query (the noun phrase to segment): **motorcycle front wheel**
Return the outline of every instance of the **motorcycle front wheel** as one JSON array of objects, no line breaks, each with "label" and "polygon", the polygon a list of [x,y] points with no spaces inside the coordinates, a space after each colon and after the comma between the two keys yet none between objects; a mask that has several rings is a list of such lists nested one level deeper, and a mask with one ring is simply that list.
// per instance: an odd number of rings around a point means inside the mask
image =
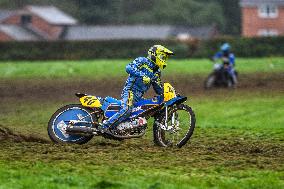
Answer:
[{"label": "motorcycle front wheel", "polygon": [[154,143],[157,145],[164,147],[172,146],[176,146],[180,148],[186,144],[188,142],[192,135],[194,131],[196,120],[195,115],[193,111],[189,106],[184,104],[180,104],[171,108],[168,113],[168,117],[167,122],[165,116],[159,119],[159,122],[155,121],[153,128],[154,139]]},{"label": "motorcycle front wheel", "polygon": [[211,73],[207,78],[204,83],[204,88],[206,89],[210,89],[214,87],[215,85],[216,80],[216,76],[215,73]]}]

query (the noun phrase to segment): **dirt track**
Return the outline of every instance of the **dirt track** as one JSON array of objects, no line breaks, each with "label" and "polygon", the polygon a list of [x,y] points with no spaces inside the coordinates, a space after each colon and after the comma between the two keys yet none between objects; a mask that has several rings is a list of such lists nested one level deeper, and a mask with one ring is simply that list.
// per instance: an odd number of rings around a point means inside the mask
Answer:
[{"label": "dirt track", "polygon": [[[73,93],[79,92],[101,96],[107,96],[107,95],[119,98],[120,93],[125,81],[125,78],[109,79],[101,81],[95,80],[90,80],[76,79],[77,78],[71,80],[53,79],[46,79],[34,80],[30,79],[12,80],[4,80],[0,81],[0,97],[1,101],[5,102],[5,99],[14,98],[39,100],[43,98],[48,99],[68,99],[73,98]],[[241,91],[271,91],[284,92],[284,73],[278,73],[276,74],[268,74],[240,75],[239,85],[236,90]],[[164,81],[170,82],[180,94],[201,95],[207,93],[203,88],[203,83],[205,78],[197,75],[188,77],[184,76],[164,78]],[[151,96],[153,91],[147,95]]]},{"label": "dirt track", "polygon": [[[119,154],[117,162],[125,162],[123,154],[129,154],[129,157],[137,158],[146,164],[150,158],[155,162],[160,165],[160,156],[169,156],[168,160],[178,157],[186,157],[187,162],[192,162],[184,166],[189,169],[192,165],[199,169],[210,166],[223,166],[232,169],[244,169],[251,168],[276,170],[282,169],[284,152],[284,148],[283,143],[273,141],[268,134],[266,138],[260,142],[257,138],[244,136],[236,130],[231,130],[211,128],[200,128],[195,131],[194,138],[194,142],[190,146],[190,150],[187,148],[166,150],[154,146],[151,140],[142,138],[138,141],[132,140],[119,142],[106,140],[100,141],[93,140],[88,144],[83,146],[55,145],[45,138],[34,135],[25,135],[17,133],[0,123],[0,147],[2,151],[0,155],[0,159],[10,160],[19,159],[25,160],[34,158],[52,162],[56,159],[62,159],[62,150],[66,154],[64,158],[74,161],[75,153],[84,154],[83,158],[79,161],[94,161],[93,154],[99,155],[99,160],[103,160],[109,158],[109,151],[115,151],[115,154]],[[123,86],[125,78],[120,78],[116,80],[95,81],[78,79],[68,80],[51,79],[41,80],[31,80],[27,79],[19,80],[4,80],[0,81],[0,105],[11,100],[15,102],[35,101],[39,103],[42,101],[59,100],[71,100],[76,98],[72,95],[76,92],[83,92],[103,96],[107,95],[118,97]],[[239,86],[235,90],[243,92],[273,92],[284,93],[284,74],[279,73],[277,74],[267,74],[241,75]],[[178,78],[169,78],[163,81],[171,82],[180,94],[201,95],[207,95],[215,92],[203,90],[203,84],[204,78],[200,76],[189,77],[181,76]],[[177,159],[162,166],[176,166],[179,162]]]},{"label": "dirt track", "polygon": [[[64,101],[73,102],[75,98],[74,93],[79,92],[101,96],[107,96],[107,95],[119,98],[121,90],[125,81],[125,78],[118,78],[116,79],[110,79],[102,81],[97,81],[78,79],[69,80],[51,79],[34,80],[30,79],[4,80],[0,81],[0,105],[9,101],[15,103],[20,102],[25,103],[32,100],[38,102],[55,100],[56,101]],[[265,74],[243,75],[240,76],[240,80],[237,89],[230,89],[245,92],[273,92],[284,93],[284,73],[279,73],[277,74]],[[203,84],[205,78],[197,75],[189,77],[181,76],[175,78],[171,77],[164,81],[170,82],[176,89],[179,93],[192,96],[207,95],[216,95],[217,93],[223,95],[224,90],[204,91]],[[39,138],[36,136],[26,136],[14,133],[3,125],[0,125],[0,141],[10,139],[17,142],[34,142],[46,143],[45,139]],[[153,95],[153,90],[145,96],[151,97]],[[2,113],[5,112],[5,109],[1,109]]]},{"label": "dirt track", "polygon": [[31,135],[27,136],[21,134],[17,134],[12,131],[12,130],[1,125],[0,126],[0,143],[1,141],[5,141],[20,142],[29,142],[46,143],[50,143],[50,141],[45,139],[41,138],[40,137]]},{"label": "dirt track", "polygon": [[[28,159],[35,159],[47,162],[54,162],[54,160],[74,161],[83,162],[96,162],[93,164],[107,163],[112,153],[116,154],[115,163],[127,162],[131,163],[132,159],[139,159],[139,164],[145,164],[149,163],[149,158],[153,162],[153,166],[164,167],[166,170],[168,166],[181,166],[185,169],[189,169],[195,167],[199,169],[212,166],[223,166],[232,170],[236,170],[252,168],[262,169],[268,169],[276,171],[282,169],[284,150],[283,144],[275,144],[272,142],[252,140],[249,139],[243,140],[239,137],[231,136],[227,139],[221,138],[212,141],[204,136],[198,134],[197,132],[194,138],[194,142],[185,147],[180,149],[174,148],[167,149],[154,146],[151,140],[144,139],[123,141],[123,142],[110,141],[106,140],[100,141],[93,140],[87,144],[82,146],[72,145],[63,145],[53,144],[44,140],[36,138],[32,138],[12,134],[8,136],[4,140],[0,140],[0,146],[2,151],[0,155],[0,159],[14,160],[14,159],[26,161]],[[163,165],[160,161],[162,156],[167,156],[169,160]],[[214,132],[214,129],[206,129],[206,132]],[[74,158],[79,154],[85,154],[80,158]],[[205,132],[205,130],[200,130],[200,132]],[[182,157],[182,161],[177,157]],[[187,164],[182,163],[186,160]],[[1,139],[1,131],[0,132],[0,139]]]}]

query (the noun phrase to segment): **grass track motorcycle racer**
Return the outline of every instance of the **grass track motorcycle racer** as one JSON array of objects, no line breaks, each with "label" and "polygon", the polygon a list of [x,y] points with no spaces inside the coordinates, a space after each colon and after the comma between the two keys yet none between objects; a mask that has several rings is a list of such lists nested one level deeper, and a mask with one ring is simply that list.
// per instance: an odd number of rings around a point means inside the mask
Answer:
[{"label": "grass track motorcycle racer", "polygon": [[[214,62],[214,67],[213,72],[209,74],[204,83],[204,87],[205,89],[220,88],[234,88],[236,85],[236,83],[232,77],[229,73],[229,65],[228,60],[223,60],[223,63],[220,63]],[[235,72],[236,78],[238,75],[238,74],[235,70]],[[237,77],[236,79],[237,81]]]},{"label": "grass track motorcycle racer", "polygon": [[154,118],[153,130],[154,144],[164,147],[173,146],[181,147],[186,144],[192,135],[195,127],[195,115],[191,107],[185,104],[187,97],[177,95],[174,88],[168,83],[164,83],[164,95],[156,96],[151,99],[144,99],[134,104],[131,114],[128,119],[119,124],[113,128],[109,128],[109,132],[101,132],[100,127],[103,121],[114,115],[120,108],[121,101],[111,97],[104,98],[78,93],[75,95],[80,98],[81,104],[70,104],[58,109],[51,117],[48,124],[48,134],[51,140],[57,143],[69,143],[82,144],[86,143],[95,136],[101,136],[109,139],[120,140],[142,137],[146,132],[148,126],[147,124],[147,120],[152,117]]}]

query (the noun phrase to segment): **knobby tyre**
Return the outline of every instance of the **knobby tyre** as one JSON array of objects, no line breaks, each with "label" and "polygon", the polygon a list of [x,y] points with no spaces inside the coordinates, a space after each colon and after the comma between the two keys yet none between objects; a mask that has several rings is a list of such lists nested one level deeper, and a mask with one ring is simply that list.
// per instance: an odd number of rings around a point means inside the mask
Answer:
[{"label": "knobby tyre", "polygon": [[207,78],[204,83],[204,88],[206,89],[210,89],[214,87],[215,85],[216,80],[216,76],[215,73],[211,73]]},{"label": "knobby tyre", "polygon": [[[70,104],[72,105],[67,105],[58,109],[51,117],[48,123],[48,129],[47,127],[48,134],[51,140],[56,143],[67,143],[82,144],[86,143],[92,139],[94,135],[84,136],[76,135],[72,135],[64,133],[64,127],[66,127],[68,123],[68,121],[73,120],[80,120],[80,118],[87,122],[93,123],[96,119],[95,115],[94,115],[90,109],[77,104]],[[82,126],[93,127],[92,123],[91,125],[86,123],[85,125],[79,124]]]},{"label": "knobby tyre", "polygon": [[[169,112],[168,120],[167,121],[168,125],[171,125],[173,119],[175,119],[175,123],[177,123],[173,125],[173,130],[167,131],[161,128],[158,124],[154,123],[153,129],[154,139],[154,143],[159,146],[165,147],[172,146],[176,146],[180,148],[186,144],[188,142],[192,135],[194,131],[196,120],[195,115],[192,109],[192,108],[187,105],[183,104],[179,104],[181,105],[174,106]],[[164,124],[165,122],[165,116],[162,116],[159,120],[160,123]]]}]

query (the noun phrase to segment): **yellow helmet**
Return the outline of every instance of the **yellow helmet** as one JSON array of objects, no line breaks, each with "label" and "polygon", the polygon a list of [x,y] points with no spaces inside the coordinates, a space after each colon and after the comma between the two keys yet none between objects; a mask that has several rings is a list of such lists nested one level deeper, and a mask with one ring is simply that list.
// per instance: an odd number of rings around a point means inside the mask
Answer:
[{"label": "yellow helmet", "polygon": [[157,65],[160,69],[164,69],[167,65],[167,60],[170,55],[174,55],[174,53],[165,47],[161,45],[153,45],[148,51],[148,58]]}]

